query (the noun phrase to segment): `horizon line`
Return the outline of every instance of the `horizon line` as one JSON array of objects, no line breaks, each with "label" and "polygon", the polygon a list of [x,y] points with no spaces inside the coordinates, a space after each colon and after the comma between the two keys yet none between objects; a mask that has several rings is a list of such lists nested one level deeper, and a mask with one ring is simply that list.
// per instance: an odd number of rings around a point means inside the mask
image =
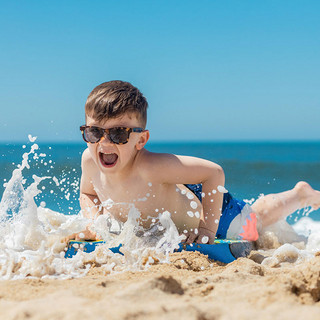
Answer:
[{"label": "horizon line", "polygon": [[[196,144],[219,143],[217,144],[224,143],[272,143],[278,144],[285,143],[320,143],[320,139],[283,139],[279,140],[269,139],[271,140],[265,139],[257,139],[253,140],[245,139],[241,140],[231,139],[226,140],[174,140],[170,141],[166,140],[156,140],[150,141],[146,144],[187,144],[191,143]],[[40,145],[47,144],[72,144],[76,145],[76,144],[80,145],[81,144],[85,145],[85,141],[81,141],[69,140],[71,141],[55,140],[35,141],[33,142],[16,140],[18,141],[0,141],[0,145],[27,145],[31,143],[35,143]]]}]

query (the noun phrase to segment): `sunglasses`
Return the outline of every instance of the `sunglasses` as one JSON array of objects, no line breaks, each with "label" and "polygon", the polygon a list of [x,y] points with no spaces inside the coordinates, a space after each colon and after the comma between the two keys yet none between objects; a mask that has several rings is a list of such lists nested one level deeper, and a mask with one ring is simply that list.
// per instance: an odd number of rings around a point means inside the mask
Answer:
[{"label": "sunglasses", "polygon": [[140,128],[117,127],[106,129],[94,126],[88,126],[84,125],[80,127],[84,141],[88,143],[97,143],[103,138],[108,137],[109,141],[115,144],[119,144],[120,145],[125,144],[129,141],[129,137],[131,132],[139,132],[139,133],[144,131],[144,129]]}]

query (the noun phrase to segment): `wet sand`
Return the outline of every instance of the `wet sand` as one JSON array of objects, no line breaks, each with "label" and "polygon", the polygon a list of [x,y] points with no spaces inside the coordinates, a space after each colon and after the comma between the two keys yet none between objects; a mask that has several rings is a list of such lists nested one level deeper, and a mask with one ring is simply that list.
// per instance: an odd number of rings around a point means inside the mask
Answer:
[{"label": "wet sand", "polygon": [[313,258],[299,265],[288,264],[273,268],[263,266],[253,260],[259,261],[259,254],[252,252],[251,258],[241,258],[227,265],[208,260],[207,257],[195,252],[184,252],[171,254],[171,264],[156,264],[149,267],[147,271],[109,274],[102,267],[93,266],[85,277],[67,280],[51,280],[29,279],[0,282],[0,319],[16,319],[144,319],[245,319],[320,319],[320,252]]}]

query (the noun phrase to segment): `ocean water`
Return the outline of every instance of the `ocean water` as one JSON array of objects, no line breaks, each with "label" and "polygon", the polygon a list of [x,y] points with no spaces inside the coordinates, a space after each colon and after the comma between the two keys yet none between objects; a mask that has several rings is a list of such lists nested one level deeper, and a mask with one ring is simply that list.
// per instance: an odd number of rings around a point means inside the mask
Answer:
[{"label": "ocean water", "polygon": [[[310,183],[312,187],[320,190],[320,142],[229,142],[223,143],[205,142],[201,143],[189,142],[181,143],[150,143],[146,146],[149,151],[169,153],[199,157],[216,162],[223,167],[226,177],[226,188],[236,197],[240,199],[257,199],[259,195],[279,192],[291,189],[299,180],[304,180]],[[76,143],[70,144],[52,143],[44,144],[39,141],[38,159],[31,158],[30,169],[23,172],[27,183],[32,180],[32,175],[56,177],[60,182],[58,187],[51,179],[45,180],[39,186],[42,192],[36,199],[38,206],[44,200],[47,208],[68,214],[77,214],[80,209],[78,201],[79,193],[79,181],[81,173],[80,161],[82,153],[86,147],[86,143]],[[31,142],[23,144],[0,144],[0,168],[1,176],[0,195],[2,195],[4,188],[3,184],[11,178],[12,172],[22,160],[22,155],[30,147]],[[320,211],[310,212],[310,217],[315,220],[320,220]],[[299,215],[295,214],[287,220],[292,224]]]},{"label": "ocean water", "polygon": [[[80,164],[81,154],[85,148],[86,144],[39,144],[30,136],[27,144],[3,144],[0,148],[0,166],[2,177],[0,214],[0,279],[15,279],[29,277],[50,277],[63,279],[82,276],[88,272],[92,263],[101,265],[107,273],[114,272],[143,270],[156,260],[162,263],[169,263],[169,253],[173,252],[183,238],[178,232],[167,211],[159,214],[159,233],[144,232],[139,225],[139,211],[131,204],[127,221],[123,224],[119,224],[108,214],[101,215],[92,222],[84,218],[79,212],[79,182],[81,171]],[[256,198],[262,193],[278,192],[293,187],[298,180],[306,180],[315,188],[319,189],[319,174],[320,162],[319,143],[196,143],[151,143],[148,148],[155,152],[166,152],[196,156],[217,162],[224,168],[227,179],[226,188],[237,197],[249,199]],[[294,228],[282,221],[265,235],[283,244],[261,263],[271,267],[289,263],[302,263],[320,250],[320,234],[319,209],[306,217],[306,210],[292,214],[288,221]],[[84,231],[88,224],[107,243],[90,254],[79,251],[77,255],[69,259],[64,258],[66,247],[66,236]],[[113,254],[108,248],[120,245],[124,255]],[[109,199],[102,204],[106,208],[113,206],[113,201]],[[299,247],[290,244],[299,241]],[[294,255],[297,259],[290,259]]]}]

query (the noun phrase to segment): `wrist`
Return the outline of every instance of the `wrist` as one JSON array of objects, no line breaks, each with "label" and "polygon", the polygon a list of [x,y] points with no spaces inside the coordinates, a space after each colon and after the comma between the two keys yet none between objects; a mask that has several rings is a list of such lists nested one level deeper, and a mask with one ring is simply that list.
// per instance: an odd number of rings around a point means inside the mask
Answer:
[{"label": "wrist", "polygon": [[200,220],[199,225],[198,229],[199,228],[205,229],[207,230],[215,233],[217,230],[218,226],[216,224],[212,225],[211,225],[208,223],[204,221]]},{"label": "wrist", "polygon": [[211,232],[214,232],[214,230],[204,227],[199,227],[199,229],[204,229]]}]

